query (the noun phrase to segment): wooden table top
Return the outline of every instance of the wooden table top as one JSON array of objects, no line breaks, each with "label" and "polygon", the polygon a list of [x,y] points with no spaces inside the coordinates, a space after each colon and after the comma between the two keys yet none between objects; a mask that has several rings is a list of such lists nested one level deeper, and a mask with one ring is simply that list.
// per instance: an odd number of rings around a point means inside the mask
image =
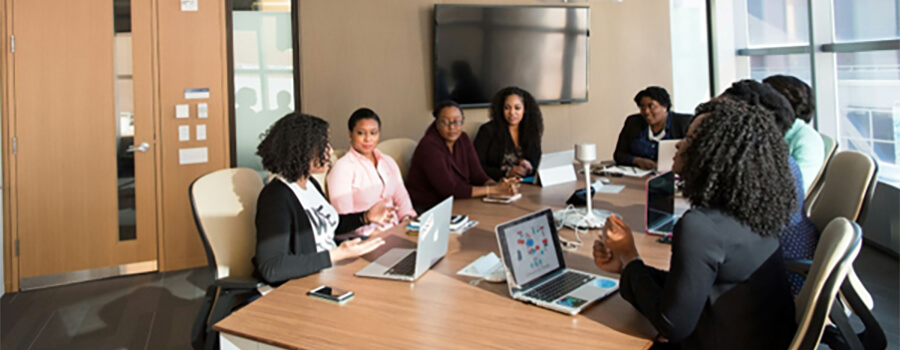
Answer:
[{"label": "wooden table top", "polygon": [[[382,234],[387,244],[362,258],[342,263],[313,275],[291,281],[214,325],[216,330],[284,348],[335,349],[362,348],[426,348],[430,349],[489,348],[549,348],[638,349],[647,348],[656,333],[651,324],[617,293],[598,302],[578,315],[570,316],[513,300],[505,283],[472,282],[477,279],[455,273],[479,257],[492,251],[500,255],[494,230],[496,224],[548,207],[563,208],[566,200],[584,181],[542,188],[531,185],[522,185],[523,198],[509,205],[484,203],[479,198],[454,201],[453,213],[467,215],[480,224],[460,235],[451,235],[447,256],[416,282],[406,282],[356,277],[352,275],[392,247],[415,248],[415,238],[396,228]],[[612,183],[627,185],[619,194],[596,193],[593,207],[609,210],[622,215],[635,232],[636,244],[645,263],[661,268],[668,268],[670,247],[656,242],[657,237],[643,234],[644,208],[644,179],[613,178]],[[618,277],[599,270],[591,259],[592,235],[583,235],[585,244],[574,252],[564,251],[567,266],[601,275]],[[309,297],[306,292],[322,284],[353,291],[356,298],[341,306]],[[574,240],[574,231],[562,228],[560,235]]]}]

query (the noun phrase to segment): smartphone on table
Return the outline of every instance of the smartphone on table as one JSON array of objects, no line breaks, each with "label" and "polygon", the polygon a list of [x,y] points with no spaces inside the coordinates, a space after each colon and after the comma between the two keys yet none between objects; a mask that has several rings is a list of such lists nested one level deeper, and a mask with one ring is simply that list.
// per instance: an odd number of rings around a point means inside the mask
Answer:
[{"label": "smartphone on table", "polygon": [[354,293],[351,291],[344,290],[324,285],[322,285],[311,290],[307,294],[309,296],[340,304],[345,303],[350,300],[354,298]]}]

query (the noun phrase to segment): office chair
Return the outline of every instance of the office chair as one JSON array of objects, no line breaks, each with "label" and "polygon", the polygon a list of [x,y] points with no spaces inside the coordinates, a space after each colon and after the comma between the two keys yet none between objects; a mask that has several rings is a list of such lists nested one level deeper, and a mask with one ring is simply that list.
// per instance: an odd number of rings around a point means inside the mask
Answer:
[{"label": "office chair", "polygon": [[414,152],[417,146],[417,142],[411,139],[405,138],[396,138],[380,142],[378,146],[377,145],[378,150],[394,159],[400,169],[401,175],[404,181],[406,180],[410,162]]},{"label": "office chair", "polygon": [[812,183],[805,196],[803,212],[808,216],[809,216],[811,208],[817,197],[824,181],[824,174],[827,169],[830,162],[833,158],[839,145],[836,140],[826,135],[820,133],[819,134],[823,141],[824,147],[824,160],[821,168]]},{"label": "office chair", "polygon": [[257,198],[263,187],[263,182],[256,170],[246,168],[235,168],[215,171],[199,177],[190,185],[189,192],[194,219],[207,256],[208,264],[214,280],[209,287],[192,329],[191,340],[195,349],[218,349],[218,334],[212,330],[212,326],[232,312],[242,299],[255,294],[258,287],[263,286],[262,282],[253,277],[254,267],[251,260],[255,254],[256,240],[255,218]]},{"label": "office chair", "polygon": [[826,322],[826,317],[836,312],[843,314],[838,304],[833,302],[837,293],[861,248],[861,230],[858,225],[844,218],[836,218],[824,229],[814,255],[814,259],[809,266],[808,277],[795,301],[798,328],[789,349],[794,350],[811,350],[818,348]]},{"label": "office chair", "polygon": [[[862,225],[877,182],[878,164],[868,155],[854,151],[843,151],[833,156],[824,173],[821,187],[810,210],[809,218],[821,233],[832,220],[838,218],[846,218],[858,224]],[[887,343],[883,330],[871,312],[874,305],[873,300],[851,266],[847,277],[840,289],[841,298],[845,306],[859,317],[866,329],[858,335],[849,328],[838,327],[848,344],[852,346],[858,339],[862,339],[863,344],[858,344],[859,348],[882,349],[886,347]],[[802,268],[796,269],[794,265],[789,267],[793,272],[804,273]],[[846,319],[847,314],[840,312],[841,315],[832,315],[833,318],[842,316]]]}]

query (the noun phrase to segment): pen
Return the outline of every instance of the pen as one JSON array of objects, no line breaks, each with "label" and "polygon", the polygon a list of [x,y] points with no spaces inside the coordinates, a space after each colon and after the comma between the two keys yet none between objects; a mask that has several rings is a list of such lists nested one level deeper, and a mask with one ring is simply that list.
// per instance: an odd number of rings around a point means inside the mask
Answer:
[{"label": "pen", "polygon": [[631,169],[632,173],[636,174],[636,172],[635,167],[628,167]]}]

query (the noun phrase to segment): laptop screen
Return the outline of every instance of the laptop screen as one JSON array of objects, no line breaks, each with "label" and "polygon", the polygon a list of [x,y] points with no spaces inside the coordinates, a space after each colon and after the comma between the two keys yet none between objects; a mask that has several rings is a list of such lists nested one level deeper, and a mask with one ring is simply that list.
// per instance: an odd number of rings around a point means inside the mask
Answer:
[{"label": "laptop screen", "polygon": [[651,229],[665,222],[674,215],[675,185],[675,177],[674,173],[670,171],[652,178],[647,181],[647,203],[646,208],[647,228]]},{"label": "laptop screen", "polygon": [[561,268],[565,268],[555,224],[550,209],[546,209],[500,225],[496,228],[505,263],[512,273],[515,280],[515,284],[524,288],[530,283]]}]

